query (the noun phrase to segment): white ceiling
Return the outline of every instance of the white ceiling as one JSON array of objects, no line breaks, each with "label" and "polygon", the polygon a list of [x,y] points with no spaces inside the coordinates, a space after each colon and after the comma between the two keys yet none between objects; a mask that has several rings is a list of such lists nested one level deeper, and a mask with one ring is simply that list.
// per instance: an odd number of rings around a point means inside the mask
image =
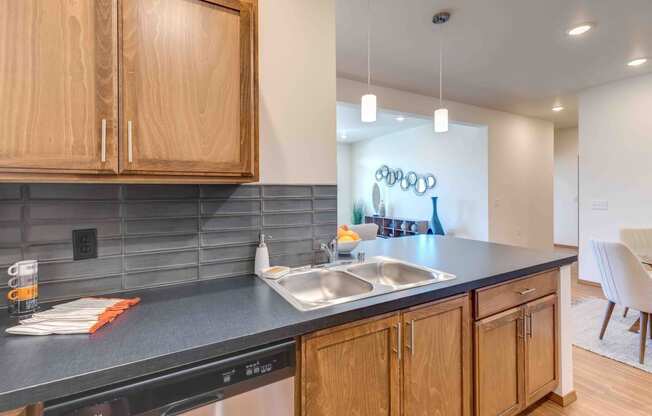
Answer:
[{"label": "white ceiling", "polygon": [[[447,10],[452,13],[451,21],[442,27],[445,41],[444,97],[452,100],[554,121],[557,128],[577,125],[577,92],[589,87],[645,73],[652,72],[652,62],[637,68],[625,66],[628,60],[642,56],[652,57],[652,0],[441,0],[371,0],[372,14],[372,83],[428,95],[438,96],[438,28],[430,22],[436,11]],[[337,75],[366,82],[366,36],[367,0],[337,0]],[[595,22],[595,28],[584,35],[572,38],[565,34],[566,30],[582,22]],[[553,114],[551,106],[562,104],[566,110]]]},{"label": "white ceiling", "polygon": [[[380,109],[377,113],[377,121],[373,123],[362,123],[360,115],[360,106],[337,102],[337,141],[343,143],[350,143],[362,140],[378,137],[427,124],[431,124],[432,120],[416,117],[412,115],[396,113]],[[403,121],[395,120],[399,116],[405,117]],[[342,138],[344,134],[347,138]]]}]

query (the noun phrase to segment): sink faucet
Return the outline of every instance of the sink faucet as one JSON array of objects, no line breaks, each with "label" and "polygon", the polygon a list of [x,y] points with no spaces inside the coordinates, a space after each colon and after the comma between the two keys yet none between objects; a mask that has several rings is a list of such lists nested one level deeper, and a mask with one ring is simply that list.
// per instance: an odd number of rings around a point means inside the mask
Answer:
[{"label": "sink faucet", "polygon": [[333,238],[327,246],[327,244],[321,243],[320,248],[327,253],[329,263],[332,263],[338,260],[337,238]]}]

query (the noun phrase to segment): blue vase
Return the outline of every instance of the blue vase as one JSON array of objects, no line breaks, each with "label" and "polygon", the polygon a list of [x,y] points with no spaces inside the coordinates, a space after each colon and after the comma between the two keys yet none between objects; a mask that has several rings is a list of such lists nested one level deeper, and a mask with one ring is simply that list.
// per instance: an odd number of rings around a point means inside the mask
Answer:
[{"label": "blue vase", "polygon": [[432,197],[433,212],[430,227],[430,233],[437,235],[445,235],[445,232],[438,216],[437,203],[438,197]]}]

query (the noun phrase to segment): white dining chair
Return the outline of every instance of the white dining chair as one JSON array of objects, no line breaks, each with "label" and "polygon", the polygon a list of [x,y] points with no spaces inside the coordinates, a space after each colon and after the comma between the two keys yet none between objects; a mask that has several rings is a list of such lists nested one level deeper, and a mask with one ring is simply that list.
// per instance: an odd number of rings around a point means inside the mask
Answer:
[{"label": "white dining chair", "polygon": [[620,240],[624,243],[639,257],[652,255],[652,228],[624,228],[620,230]]},{"label": "white dining chair", "polygon": [[[638,256],[641,259],[652,259],[652,228],[624,228],[620,230],[620,240],[630,248],[634,254]],[[652,271],[652,267],[644,263],[644,268],[649,271]],[[623,315],[626,318],[629,308],[625,307]]]},{"label": "white dining chair", "polygon": [[616,304],[622,305],[640,311],[640,345],[639,362],[643,365],[644,359],[648,326],[650,322],[650,315],[652,311],[652,278],[629,247],[622,243],[614,242],[592,241],[593,250],[601,276],[602,289],[609,303],[605,315],[599,338],[602,340],[615,305]]},{"label": "white dining chair", "polygon": [[359,235],[361,240],[375,240],[377,236],[378,230],[378,225],[373,223],[365,223],[367,224],[349,225],[349,229],[355,232]]}]

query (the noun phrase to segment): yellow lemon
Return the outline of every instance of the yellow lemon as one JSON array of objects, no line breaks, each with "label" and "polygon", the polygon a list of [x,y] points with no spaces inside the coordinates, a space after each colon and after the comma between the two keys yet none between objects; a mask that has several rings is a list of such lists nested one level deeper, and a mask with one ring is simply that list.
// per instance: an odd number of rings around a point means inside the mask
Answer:
[{"label": "yellow lemon", "polygon": [[343,235],[337,240],[340,242],[347,242],[354,241],[353,237],[352,237],[349,235]]},{"label": "yellow lemon", "polygon": [[349,237],[350,235],[353,239],[354,240],[359,240],[360,238],[360,236],[355,232],[351,230],[350,232],[349,230]]}]

